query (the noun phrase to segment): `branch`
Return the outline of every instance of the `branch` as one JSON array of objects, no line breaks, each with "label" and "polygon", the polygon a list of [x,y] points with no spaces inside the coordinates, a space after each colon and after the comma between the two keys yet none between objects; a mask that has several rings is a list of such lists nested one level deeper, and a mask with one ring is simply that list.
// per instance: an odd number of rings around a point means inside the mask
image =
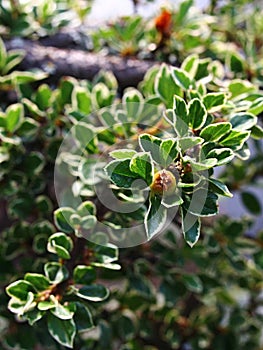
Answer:
[{"label": "branch", "polygon": [[86,79],[91,80],[101,69],[110,70],[114,73],[119,83],[120,88],[122,89],[129,86],[135,86],[142,80],[144,75],[149,68],[157,63],[153,61],[142,61],[135,58],[124,58],[117,56],[107,56],[97,53],[92,53],[81,50],[71,49],[65,49],[49,46],[44,46],[33,40],[19,39],[13,39],[11,40],[6,40],[5,43],[7,50],[16,49],[23,49],[25,52],[25,56],[22,62],[19,64],[18,69],[23,70],[30,70],[34,68],[38,68],[48,72],[53,80],[58,80],[63,76],[72,76],[81,79]]}]

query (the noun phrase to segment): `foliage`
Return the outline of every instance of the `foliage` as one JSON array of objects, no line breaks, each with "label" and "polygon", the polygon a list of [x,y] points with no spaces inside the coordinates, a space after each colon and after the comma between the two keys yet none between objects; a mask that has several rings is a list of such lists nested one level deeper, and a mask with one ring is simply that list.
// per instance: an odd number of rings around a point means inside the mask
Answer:
[{"label": "foliage", "polygon": [[[215,217],[220,211],[220,197],[230,197],[241,188],[241,199],[253,216],[262,214],[261,204],[247,186],[253,181],[259,183],[262,175],[262,54],[260,46],[260,9],[250,9],[250,16],[240,16],[238,11],[248,4],[242,0],[219,8],[213,1],[209,14],[194,10],[191,1],[186,0],[176,9],[162,9],[157,18],[147,22],[139,16],[127,17],[93,33],[94,49],[98,50],[103,43],[110,53],[158,59],[178,63],[175,67],[164,63],[151,67],[137,88],[129,87],[120,95],[117,80],[111,72],[101,71],[92,81],[78,80],[72,77],[63,77],[56,85],[41,81],[48,76],[41,72],[22,72],[15,69],[24,56],[22,51],[8,51],[0,41],[0,93],[7,98],[1,100],[0,119],[0,209],[0,268],[1,272],[0,311],[1,348],[6,349],[66,349],[208,349],[259,349],[262,345],[262,231],[251,236],[246,233],[254,226],[248,218],[236,220],[226,216]],[[39,3],[10,1],[1,3],[0,17],[6,34],[25,36],[50,34],[66,24],[74,10],[83,25],[90,8],[76,1],[48,1]],[[226,45],[230,45],[227,56],[223,54]],[[76,141],[66,149],[68,139]],[[171,19],[162,27],[164,17]],[[62,185],[62,191],[57,191],[57,185]]]}]

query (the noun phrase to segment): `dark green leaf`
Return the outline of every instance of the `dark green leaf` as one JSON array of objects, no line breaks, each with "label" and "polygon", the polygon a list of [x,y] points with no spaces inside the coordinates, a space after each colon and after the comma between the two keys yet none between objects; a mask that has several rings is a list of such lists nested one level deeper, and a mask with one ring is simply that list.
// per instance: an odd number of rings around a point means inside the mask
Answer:
[{"label": "dark green leaf", "polygon": [[60,344],[67,347],[72,348],[73,348],[73,344],[76,333],[76,327],[75,323],[73,319],[67,320],[62,320],[56,317],[50,313],[48,316],[47,326],[48,324],[48,330],[52,337]]}]

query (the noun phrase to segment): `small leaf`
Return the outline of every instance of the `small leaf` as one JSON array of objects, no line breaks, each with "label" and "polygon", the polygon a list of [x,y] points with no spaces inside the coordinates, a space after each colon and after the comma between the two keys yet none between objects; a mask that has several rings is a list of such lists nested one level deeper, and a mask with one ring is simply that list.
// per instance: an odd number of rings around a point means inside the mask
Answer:
[{"label": "small leaf", "polygon": [[12,283],[6,288],[6,292],[10,297],[14,297],[22,301],[26,301],[29,292],[33,292],[35,291],[33,286],[32,285],[32,284],[27,281],[21,280],[19,280]]},{"label": "small leaf", "polygon": [[182,227],[184,238],[187,243],[192,248],[197,242],[200,236],[201,222],[199,217],[191,214],[188,210],[183,207],[181,207],[182,223]]},{"label": "small leaf", "polygon": [[245,141],[249,138],[251,132],[247,131],[242,132],[237,130],[232,130],[230,134],[228,136],[224,137],[220,140],[219,141],[220,144],[226,147],[232,147],[237,146],[241,149]]},{"label": "small leaf", "polygon": [[157,234],[163,229],[166,222],[167,216],[167,209],[163,206],[161,204],[161,198],[158,196],[151,196],[149,202],[149,207],[144,221],[148,240],[152,238]]},{"label": "small leaf", "polygon": [[73,246],[73,243],[70,237],[66,236],[67,235],[61,232],[59,232],[54,234],[49,237],[47,249],[49,252],[57,254],[60,258],[65,259],[70,259],[70,253],[68,253],[72,250]]},{"label": "small leaf", "polygon": [[202,282],[199,277],[195,275],[186,274],[182,276],[183,282],[188,290],[195,293],[201,293],[203,290],[203,286]]},{"label": "small leaf", "polygon": [[44,265],[44,271],[46,276],[52,284],[53,283],[59,283],[67,279],[68,277],[68,272],[65,266],[61,265],[60,263],[54,262],[49,262]]},{"label": "small leaf", "polygon": [[226,185],[220,181],[216,179],[210,178],[209,179],[210,185],[210,189],[214,192],[221,195],[228,197],[233,197],[232,193],[231,193]]},{"label": "small leaf", "polygon": [[85,332],[93,328],[95,326],[94,325],[91,314],[87,306],[83,305],[83,303],[77,302],[75,302],[76,307],[76,311],[74,316],[74,320],[77,328],[78,333]]},{"label": "small leaf", "polygon": [[225,105],[226,99],[226,95],[223,93],[209,93],[203,98],[203,102],[206,108],[206,109],[209,113],[213,113],[219,110]]},{"label": "small leaf", "polygon": [[53,315],[62,320],[68,320],[72,319],[74,315],[74,311],[68,306],[62,305],[60,303],[56,303],[55,308],[51,308],[50,311]]},{"label": "small leaf", "polygon": [[55,225],[62,231],[66,233],[72,233],[73,231],[73,229],[71,225],[70,224],[70,218],[75,212],[72,208],[68,207],[64,207],[57,209],[54,213],[54,217]]},{"label": "small leaf", "polygon": [[189,149],[195,147],[195,146],[200,144],[204,142],[204,140],[200,137],[188,136],[190,137],[183,137],[179,138],[179,146],[183,153]]},{"label": "small leaf", "polygon": [[258,98],[254,101],[252,103],[248,110],[248,112],[254,114],[254,115],[258,115],[263,112],[263,97],[259,97],[261,98]]},{"label": "small leaf", "polygon": [[200,189],[195,190],[191,195],[189,194],[185,194],[184,199],[184,208],[190,213],[196,216],[198,216],[202,217],[216,215],[218,212],[218,197],[215,193],[211,192],[210,192],[206,189],[198,188]]},{"label": "small leaf", "polygon": [[13,132],[17,129],[18,129],[21,124],[24,117],[24,114],[23,105],[19,103],[15,104],[13,104],[9,106],[6,110],[6,125],[7,131],[12,132]]},{"label": "small leaf", "polygon": [[247,191],[243,191],[241,194],[241,198],[243,203],[245,206],[249,211],[251,213],[255,215],[260,215],[262,211],[261,203],[260,202],[258,198],[252,193]]},{"label": "small leaf", "polygon": [[173,108],[174,114],[173,118],[174,126],[176,132],[178,136],[182,137],[188,135],[188,129],[189,121],[188,108],[184,100],[184,99],[179,96],[175,95],[174,97],[173,104]]},{"label": "small leaf", "polygon": [[167,140],[163,140],[160,145],[160,164],[164,167],[166,168],[167,167],[173,162],[178,155],[178,153],[177,140],[173,139],[165,139]]},{"label": "small leaf", "polygon": [[184,162],[187,163],[189,162],[191,166],[192,170],[197,172],[199,171],[203,171],[209,169],[213,167],[217,164],[217,159],[215,158],[211,158],[203,159],[198,162],[188,156],[184,156],[183,159]]},{"label": "small leaf", "polygon": [[193,83],[191,78],[188,73],[182,69],[176,67],[172,67],[171,69],[173,77],[178,86],[185,90],[188,90],[192,84]]},{"label": "small leaf", "polygon": [[146,184],[149,185],[152,183],[153,175],[153,163],[151,157],[149,153],[148,153],[141,152],[136,154],[131,158],[130,163],[130,169],[132,172],[137,174],[146,181]]},{"label": "small leaf", "polygon": [[176,206],[178,206],[182,204],[183,203],[183,199],[178,195],[176,194],[175,194],[168,196],[164,196],[161,203],[164,207],[169,208]]},{"label": "small leaf", "polygon": [[92,284],[94,285],[87,285],[79,289],[75,292],[76,295],[83,299],[95,302],[97,302],[105,300],[109,295],[109,291],[104,286],[100,285]]},{"label": "small leaf", "polygon": [[25,280],[33,285],[36,290],[39,291],[43,291],[49,288],[50,284],[49,280],[43,275],[35,273],[27,273],[25,276]]},{"label": "small leaf", "polygon": [[217,159],[217,163],[216,166],[219,166],[224,165],[228,163],[233,159],[235,155],[231,149],[227,148],[222,148],[218,149],[216,148],[214,149],[213,149],[207,153],[206,158],[208,158]]},{"label": "small leaf", "polygon": [[205,124],[207,116],[207,112],[205,107],[203,103],[197,98],[193,98],[195,99],[191,100],[188,106],[189,110],[189,123],[194,131],[199,129]]},{"label": "small leaf", "polygon": [[129,149],[122,149],[118,150],[115,150],[109,153],[109,154],[112,158],[119,159],[131,159],[137,152],[133,150]]},{"label": "small leaf", "polygon": [[73,274],[73,278],[76,284],[89,284],[95,281],[96,277],[96,274],[94,268],[90,266],[80,265],[79,265],[75,267]]},{"label": "small leaf", "polygon": [[72,105],[73,109],[81,112],[85,115],[88,115],[91,111],[91,97],[90,93],[86,88],[79,86],[75,85],[72,94]]},{"label": "small leaf", "polygon": [[107,174],[113,183],[117,186],[121,188],[131,188],[134,181],[134,180],[139,178],[139,175],[135,173],[130,170],[130,159],[125,159],[127,160],[115,160],[111,162],[106,166],[105,170]]},{"label": "small leaf", "polygon": [[247,113],[238,113],[236,114],[230,118],[230,122],[232,125],[233,129],[240,131],[242,131],[250,129],[254,126],[256,125],[257,121],[257,116],[256,118],[253,114]]},{"label": "small leaf", "polygon": [[48,326],[48,330],[51,336],[60,344],[67,347],[72,348],[73,348],[73,344],[76,333],[76,327],[75,323],[73,319],[67,320],[62,320],[56,317],[50,313],[48,316],[47,324]]},{"label": "small leaf", "polygon": [[220,123],[210,124],[203,129],[201,130],[200,137],[204,138],[207,141],[217,141],[223,136],[227,134],[231,129],[232,128],[230,123],[226,122],[222,122]]}]

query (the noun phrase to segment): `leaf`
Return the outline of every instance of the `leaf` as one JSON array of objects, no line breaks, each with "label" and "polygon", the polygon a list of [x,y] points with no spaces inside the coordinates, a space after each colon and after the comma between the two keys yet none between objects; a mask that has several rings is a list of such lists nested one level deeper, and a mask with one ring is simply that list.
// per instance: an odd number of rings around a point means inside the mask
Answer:
[{"label": "leaf", "polygon": [[231,80],[229,85],[228,88],[232,95],[231,94],[232,99],[233,99],[244,94],[253,93],[256,89],[256,88],[253,84],[246,80],[236,79],[232,80]]},{"label": "leaf", "polygon": [[206,189],[205,189],[200,188],[196,190],[191,194],[185,194],[184,198],[184,208],[193,215],[203,217],[216,215],[218,212],[218,197],[215,193],[211,192],[210,192]]},{"label": "leaf", "polygon": [[74,231],[71,225],[70,224],[70,218],[75,212],[72,208],[68,207],[63,207],[54,211],[54,221],[56,226],[62,231],[66,233],[71,233]]},{"label": "leaf", "polygon": [[164,167],[166,168],[167,167],[173,162],[178,155],[178,147],[177,140],[173,139],[165,139],[167,140],[163,140],[160,145],[160,164]]},{"label": "leaf", "polygon": [[28,175],[30,176],[34,176],[40,173],[43,169],[45,165],[45,160],[43,155],[39,152],[31,152],[26,158],[24,164],[24,166],[27,170]]},{"label": "leaf", "polygon": [[178,206],[182,204],[183,203],[183,199],[178,195],[176,194],[175,194],[168,196],[164,196],[161,203],[164,207],[169,208],[176,206]]},{"label": "leaf", "polygon": [[182,89],[187,90],[188,90],[193,83],[193,82],[190,76],[187,72],[182,69],[176,67],[172,67],[171,70],[173,76],[175,81],[179,87],[180,86]]},{"label": "leaf", "polygon": [[65,259],[70,259],[70,253],[68,253],[72,250],[73,246],[73,243],[70,237],[66,236],[67,235],[61,232],[57,232],[50,236],[48,240],[47,250],[52,253],[53,253],[57,254],[60,258]]},{"label": "leaf", "polygon": [[121,188],[131,188],[134,181],[134,180],[139,178],[138,174],[135,173],[130,170],[130,159],[126,159],[124,160],[115,160],[111,162],[106,166],[105,170],[107,174],[113,183],[117,186]]},{"label": "leaf", "polygon": [[152,182],[154,169],[153,168],[153,163],[151,157],[149,153],[139,152],[132,157],[130,161],[130,170],[138,175],[145,180],[147,185],[150,185]]},{"label": "leaf", "polygon": [[200,133],[200,137],[204,138],[207,141],[217,141],[223,136],[227,134],[231,129],[232,128],[230,123],[226,122],[221,122],[219,123],[211,124],[202,129]]},{"label": "leaf", "polygon": [[262,211],[261,203],[260,202],[256,195],[255,195],[252,193],[247,191],[243,191],[242,193],[241,191],[241,198],[243,203],[250,213],[256,215],[260,215]]},{"label": "leaf", "polygon": [[88,124],[84,122],[78,122],[72,129],[72,134],[74,138],[79,144],[83,149],[90,150],[88,149],[94,150],[95,134],[93,128]]},{"label": "leaf", "polygon": [[263,137],[263,129],[258,125],[256,125],[252,127],[251,132],[251,137],[252,137],[257,140],[262,139]]},{"label": "leaf", "polygon": [[263,112],[263,97],[259,97],[261,98],[258,98],[254,101],[252,103],[248,110],[248,113],[251,113],[255,115],[258,115]]},{"label": "leaf", "polygon": [[73,348],[73,344],[76,333],[76,327],[75,323],[73,319],[67,320],[62,320],[56,317],[50,313],[48,316],[47,324],[48,326],[48,330],[51,336],[60,344],[67,347],[72,348]]},{"label": "leaf", "polygon": [[203,285],[201,280],[198,276],[194,275],[186,274],[182,276],[183,282],[184,283],[186,288],[190,291],[196,293],[201,293],[203,290]]},{"label": "leaf", "polygon": [[74,315],[74,311],[72,310],[71,310],[70,306],[61,305],[60,303],[56,303],[55,306],[55,308],[51,308],[50,311],[53,315],[62,320],[68,320],[72,319]]},{"label": "leaf", "polygon": [[143,134],[139,136],[139,143],[141,148],[146,152],[150,152],[152,158],[158,165],[160,162],[160,146],[162,142],[163,141],[159,138],[148,134]]},{"label": "leaf", "polygon": [[175,95],[181,96],[182,92],[179,86],[177,85],[169,68],[166,64],[162,64],[156,77],[155,82],[155,91],[158,96],[160,96],[163,101],[166,105],[168,107],[172,107],[174,94]]},{"label": "leaf", "polygon": [[95,302],[97,302],[105,300],[109,295],[109,291],[102,285],[98,285],[94,284],[92,285],[87,285],[77,290],[75,293],[77,296],[83,299]]},{"label": "leaf", "polygon": [[207,112],[205,107],[203,103],[197,98],[193,98],[195,99],[191,100],[188,106],[189,112],[189,123],[194,131],[199,129],[205,124],[207,116]]},{"label": "leaf", "polygon": [[226,101],[226,97],[225,93],[221,93],[216,92],[218,93],[208,93],[205,97],[204,95],[203,101],[204,105],[209,113],[213,113],[219,110],[225,105]]},{"label": "leaf", "polygon": [[118,249],[115,245],[108,243],[106,244],[108,245],[99,245],[94,248],[94,253],[96,260],[97,261],[104,264],[108,264],[118,259]]},{"label": "leaf", "polygon": [[95,281],[96,277],[96,274],[94,268],[90,266],[82,265],[77,265],[74,270],[73,274],[73,278],[76,284],[89,284]]},{"label": "leaf", "polygon": [[184,238],[187,243],[191,248],[196,244],[198,240],[200,235],[201,223],[200,218],[197,216],[193,215],[189,212],[183,207],[181,207],[182,223],[182,227]]},{"label": "leaf", "polygon": [[226,185],[220,181],[216,179],[210,178],[209,179],[209,183],[210,181],[209,187],[212,191],[218,194],[228,197],[233,197],[232,193],[231,193]]},{"label": "leaf", "polygon": [[94,327],[94,322],[93,324],[92,316],[87,306],[83,305],[83,303],[77,302],[75,302],[76,307],[76,311],[74,317],[74,319],[78,333],[85,332],[86,332]]},{"label": "leaf", "polygon": [[144,222],[146,230],[147,238],[149,240],[151,239],[163,229],[166,222],[167,216],[167,209],[163,206],[161,204],[161,198],[158,196],[151,196],[149,202],[149,207],[147,212],[145,218]]},{"label": "leaf", "polygon": [[43,291],[49,288],[50,284],[49,280],[43,275],[42,274],[32,273],[27,273],[24,278],[25,280],[26,281],[33,285],[36,290],[39,291]]},{"label": "leaf", "polygon": [[194,78],[198,68],[198,62],[199,60],[198,55],[194,54],[190,54],[192,55],[187,56],[183,62],[181,66],[181,68],[185,71],[189,73],[189,75],[192,79]]},{"label": "leaf", "polygon": [[77,85],[75,85],[72,94],[72,105],[73,109],[81,112],[85,115],[88,115],[91,111],[92,104],[91,103],[91,95],[89,91],[85,88]]},{"label": "leaf", "polygon": [[81,216],[86,216],[90,214],[91,215],[96,215],[96,207],[93,202],[89,201],[84,201],[78,206],[77,211],[78,215]]},{"label": "leaf", "polygon": [[195,146],[200,144],[204,142],[204,140],[200,137],[188,136],[190,137],[183,137],[179,138],[179,146],[182,152],[183,153],[189,149],[195,147]]},{"label": "leaf", "polygon": [[189,162],[191,166],[192,170],[197,172],[199,171],[203,171],[209,169],[213,167],[217,164],[217,160],[216,158],[212,158],[202,159],[198,162],[188,156],[184,156],[183,159],[183,160],[185,163]]},{"label": "leaf", "polygon": [[188,129],[189,121],[188,108],[184,100],[184,99],[179,96],[175,95],[173,101],[173,109],[174,113],[173,120],[173,124],[176,132],[178,136],[182,137],[188,135]]},{"label": "leaf", "polygon": [[6,288],[6,292],[10,297],[14,297],[22,301],[26,301],[28,296],[29,291],[30,292],[34,292],[35,291],[33,286],[32,285],[32,284],[27,281],[21,280],[19,280],[12,283]]},{"label": "leaf", "polygon": [[119,150],[115,150],[110,152],[109,154],[112,158],[119,159],[131,159],[137,152],[133,150],[129,149],[121,149]]},{"label": "leaf", "polygon": [[233,159],[235,155],[231,149],[227,148],[222,148],[218,149],[216,148],[214,149],[213,149],[207,153],[206,158],[208,158],[217,159],[217,163],[216,166],[219,166],[224,165],[228,163]]},{"label": "leaf", "polygon": [[68,277],[68,271],[65,266],[57,262],[49,262],[44,265],[44,271],[46,276],[49,280],[51,283],[55,283],[57,284],[67,279]]},{"label": "leaf", "polygon": [[133,88],[127,88],[122,98],[122,102],[127,112],[128,120],[133,121],[139,120],[141,115],[142,107],[143,102],[144,102],[142,94],[137,89]]},{"label": "leaf", "polygon": [[9,106],[6,110],[6,127],[7,131],[12,132],[13,132],[17,129],[18,129],[22,122],[24,117],[24,111],[23,106],[21,103],[17,103]]},{"label": "leaf", "polygon": [[251,132],[247,131],[242,132],[237,130],[232,130],[230,134],[228,136],[224,137],[221,139],[219,141],[220,144],[226,147],[232,147],[237,146],[241,149],[245,141],[249,138]]},{"label": "leaf", "polygon": [[248,113],[238,113],[236,114],[230,118],[230,122],[232,125],[233,129],[240,131],[243,131],[251,128],[256,125],[257,121],[257,117],[252,114]]}]

